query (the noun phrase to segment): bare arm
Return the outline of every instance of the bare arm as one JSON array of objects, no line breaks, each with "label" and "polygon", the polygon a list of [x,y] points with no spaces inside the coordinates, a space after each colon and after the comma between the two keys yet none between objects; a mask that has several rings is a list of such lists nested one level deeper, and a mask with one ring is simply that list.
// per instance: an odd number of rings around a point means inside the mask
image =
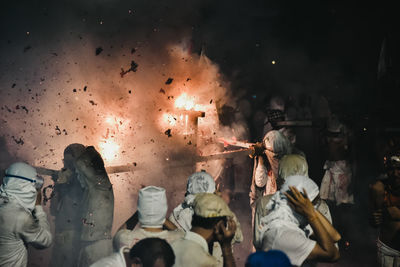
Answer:
[{"label": "bare arm", "polygon": [[377,182],[371,185],[370,184],[369,193],[369,206],[370,224],[375,227],[377,227],[382,224],[383,220],[383,216],[382,211],[384,204],[384,195],[385,190],[384,185],[381,181],[377,181]]},{"label": "bare arm", "polygon": [[287,193],[285,193],[289,200],[294,210],[300,214],[306,217],[309,223],[313,230],[317,243],[314,248],[308,256],[307,259],[315,259],[320,261],[333,262],[338,260],[340,256],[338,249],[335,247],[334,242],[328,232],[325,228],[307,195],[306,191],[304,189],[304,196],[294,187],[290,187],[291,192],[293,193],[293,197]]},{"label": "bare arm", "polygon": [[316,211],[318,218],[322,224],[324,228],[325,228],[332,239],[335,243],[339,241],[341,239],[341,235],[339,233],[327,219],[318,211]]}]

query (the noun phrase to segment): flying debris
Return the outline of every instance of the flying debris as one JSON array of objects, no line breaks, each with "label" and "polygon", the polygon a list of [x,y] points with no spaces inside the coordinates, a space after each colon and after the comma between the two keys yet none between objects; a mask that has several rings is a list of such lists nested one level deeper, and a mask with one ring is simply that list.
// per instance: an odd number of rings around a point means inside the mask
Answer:
[{"label": "flying debris", "polygon": [[168,85],[172,83],[173,82],[173,78],[168,78],[166,82],[164,83]]},{"label": "flying debris", "polygon": [[16,139],[13,135],[12,137],[16,144],[20,145],[24,145],[24,141],[23,140],[21,136],[19,139]]},{"label": "flying debris", "polygon": [[95,54],[96,56],[100,54],[103,50],[103,48],[101,47],[97,47],[95,51]]},{"label": "flying debris", "polygon": [[165,90],[164,90],[161,88],[159,92],[163,94],[165,94]]},{"label": "flying debris", "polygon": [[17,110],[21,108],[21,109],[25,110],[26,114],[27,113],[30,111],[25,107],[27,106],[23,106],[17,105],[16,108]]},{"label": "flying debris", "polygon": [[131,71],[136,72],[137,70],[138,64],[134,61],[132,59],[131,64],[131,65],[130,69],[129,69],[125,71],[122,67],[121,70],[121,72],[120,73],[122,79],[124,76],[125,75],[129,72]]},{"label": "flying debris", "polygon": [[12,88],[14,88],[16,85],[16,83],[13,83],[11,87]]},{"label": "flying debris", "polygon": [[168,136],[169,137],[167,138],[172,137],[171,130],[172,129],[169,129],[167,130],[163,133],[166,133],[164,134]]},{"label": "flying debris", "polygon": [[56,135],[61,135],[61,130],[57,125],[55,129]]},{"label": "flying debris", "polygon": [[93,101],[93,100],[89,100],[89,101],[92,105],[96,105],[98,104]]}]

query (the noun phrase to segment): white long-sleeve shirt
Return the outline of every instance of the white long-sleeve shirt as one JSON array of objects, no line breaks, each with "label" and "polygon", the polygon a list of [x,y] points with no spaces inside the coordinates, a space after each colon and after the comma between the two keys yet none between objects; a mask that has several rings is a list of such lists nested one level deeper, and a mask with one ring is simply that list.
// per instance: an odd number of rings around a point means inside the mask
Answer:
[{"label": "white long-sleeve shirt", "polygon": [[0,203],[0,266],[24,267],[27,266],[28,256],[26,245],[29,244],[36,248],[42,249],[50,246],[52,242],[52,235],[47,217],[42,207],[38,205],[34,208],[33,215],[16,203],[12,201]]}]

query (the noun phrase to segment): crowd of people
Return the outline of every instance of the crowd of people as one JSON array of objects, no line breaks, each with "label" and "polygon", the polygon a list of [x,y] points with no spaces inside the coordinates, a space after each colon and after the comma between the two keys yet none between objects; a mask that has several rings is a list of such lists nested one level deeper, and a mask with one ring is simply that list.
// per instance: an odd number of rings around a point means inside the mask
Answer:
[{"label": "crowd of people", "polygon": [[[340,257],[341,240],[347,235],[333,226],[331,210],[338,212],[354,203],[352,188],[353,172],[351,161],[348,156],[349,135],[345,127],[334,115],[328,120],[326,132],[328,154],[324,167],[325,172],[320,186],[310,177],[306,155],[296,147],[296,137],[294,132],[286,128],[274,129],[274,123],[280,119],[271,115],[263,141],[253,146],[254,167],[250,192],[250,205],[252,212],[252,236],[244,237],[238,218],[216,188],[215,178],[205,171],[196,172],[188,177],[186,191],[181,203],[168,215],[168,204],[166,189],[155,185],[146,186],[138,191],[137,210],[118,230],[115,235],[111,235],[114,206],[113,189],[100,154],[91,146],[86,147],[81,144],[71,144],[64,151],[64,168],[53,177],[54,189],[50,210],[55,219],[55,234],[51,234],[49,221],[42,207],[42,188],[44,180],[38,174],[35,168],[24,162],[13,163],[6,171],[0,189],[0,266],[28,266],[28,245],[44,250],[54,244],[50,266],[99,266],[174,266],[178,267],[197,266],[236,266],[233,247],[247,238],[253,241],[253,252],[247,257],[246,266],[315,266],[320,262],[337,262]],[[400,150],[393,149],[385,158],[386,173],[370,186],[371,225],[381,228],[377,245],[379,267],[400,267]],[[271,114],[280,115],[279,104],[277,110],[271,110]]]}]

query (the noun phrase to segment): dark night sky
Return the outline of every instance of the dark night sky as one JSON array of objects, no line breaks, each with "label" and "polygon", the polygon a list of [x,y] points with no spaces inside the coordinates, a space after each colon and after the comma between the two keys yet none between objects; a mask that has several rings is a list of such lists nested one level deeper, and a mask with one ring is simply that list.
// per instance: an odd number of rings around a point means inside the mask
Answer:
[{"label": "dark night sky", "polygon": [[[208,56],[221,67],[222,71],[232,83],[233,90],[245,90],[248,96],[259,95],[256,105],[262,105],[265,98],[273,93],[279,92],[285,95],[301,92],[322,92],[333,99],[340,99],[348,104],[362,99],[364,104],[361,108],[372,105],[376,89],[376,73],[380,47],[384,37],[395,34],[393,7],[377,2],[360,4],[355,1],[340,2],[336,1],[224,1],[113,1],[103,0],[101,1],[28,1],[8,2],[2,9],[1,32],[1,55],[7,54],[7,48],[14,45],[28,46],[33,45],[25,33],[28,29],[41,39],[34,45],[44,45],[63,34],[74,33],[90,33],[96,36],[118,38],[131,30],[131,38],[145,38],[153,34],[152,30],[157,28],[168,35],[159,35],[164,39],[179,35],[180,31],[189,31],[193,42],[194,50],[198,52],[203,48]],[[128,9],[134,10],[133,16],[128,17],[126,13]],[[99,20],[105,20],[105,25],[98,25]],[[81,22],[82,18],[86,18],[85,24]],[[275,65],[271,64],[272,60],[277,61]]]}]

